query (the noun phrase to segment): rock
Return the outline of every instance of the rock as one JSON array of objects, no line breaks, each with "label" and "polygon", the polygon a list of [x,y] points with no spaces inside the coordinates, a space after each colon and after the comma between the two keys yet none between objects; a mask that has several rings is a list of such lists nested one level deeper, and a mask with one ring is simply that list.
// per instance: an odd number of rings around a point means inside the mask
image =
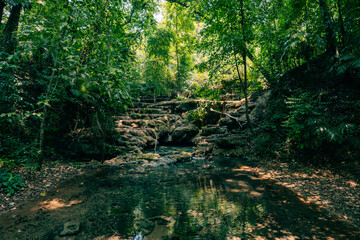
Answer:
[{"label": "rock", "polygon": [[155,225],[154,222],[151,221],[147,219],[136,219],[134,223],[135,230],[138,232],[142,232],[145,236],[150,234],[154,229]]},{"label": "rock", "polygon": [[142,166],[139,167],[135,169],[130,169],[129,172],[131,174],[144,174],[146,172],[144,167]]},{"label": "rock", "polygon": [[177,160],[169,157],[163,157],[159,162],[160,165],[169,165],[173,164],[177,162]]},{"label": "rock", "polygon": [[[245,102],[242,106],[237,109],[236,108],[236,112],[243,113],[241,114],[246,113]],[[249,102],[248,105],[249,113],[255,108],[257,104],[252,102]]]},{"label": "rock", "polygon": [[256,106],[250,114],[250,116],[254,119],[259,120],[263,120],[261,119],[265,116],[264,112],[265,113],[268,100],[270,96],[271,92],[270,90],[266,90],[262,95],[257,98],[256,103],[257,104]]},{"label": "rock", "polygon": [[173,217],[169,216],[170,217],[164,216],[158,216],[150,218],[150,220],[155,221],[159,225],[163,225],[170,226],[174,225],[176,221]]},{"label": "rock", "polygon": [[63,236],[74,235],[80,232],[80,223],[78,222],[72,221],[70,221],[64,224],[64,228],[62,232],[61,231],[60,236]]},{"label": "rock", "polygon": [[218,138],[216,142],[216,145],[220,148],[226,149],[230,149],[236,147],[243,147],[247,144],[245,139],[243,139],[241,135],[230,134],[221,138]]},{"label": "rock", "polygon": [[199,129],[194,125],[192,124],[188,124],[190,125],[184,125],[176,128],[172,133],[172,138],[173,142],[177,143],[186,144],[193,143],[193,138],[199,133]]},{"label": "rock", "polygon": [[156,153],[145,153],[147,154],[142,154],[141,157],[143,159],[150,161],[158,160],[160,157],[160,155]]},{"label": "rock", "polygon": [[246,149],[243,147],[236,147],[232,149],[225,149],[216,147],[212,152],[212,155],[215,156],[219,156],[236,157],[243,157],[246,152]]},{"label": "rock", "polygon": [[200,135],[203,136],[208,136],[214,134],[222,134],[226,133],[227,129],[226,128],[222,128],[218,126],[214,126],[208,127],[210,126],[206,126],[202,128]]},{"label": "rock", "polygon": [[[228,129],[239,129],[240,127],[239,123],[236,120],[228,118],[221,118],[219,121],[219,126],[222,127],[226,127]],[[240,120],[240,124],[243,125],[247,122],[241,121]]]},{"label": "rock", "polygon": [[187,162],[191,161],[192,158],[192,154],[188,152],[183,152],[176,154],[172,155],[168,155],[168,158],[172,159],[176,162]]}]

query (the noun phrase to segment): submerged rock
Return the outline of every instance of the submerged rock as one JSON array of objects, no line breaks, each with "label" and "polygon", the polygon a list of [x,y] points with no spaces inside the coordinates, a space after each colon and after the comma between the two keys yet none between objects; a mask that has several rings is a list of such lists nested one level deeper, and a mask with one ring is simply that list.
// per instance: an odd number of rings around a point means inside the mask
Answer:
[{"label": "submerged rock", "polygon": [[70,221],[64,224],[64,228],[62,232],[61,231],[60,236],[63,236],[74,235],[80,232],[80,223],[78,222],[72,221]]}]

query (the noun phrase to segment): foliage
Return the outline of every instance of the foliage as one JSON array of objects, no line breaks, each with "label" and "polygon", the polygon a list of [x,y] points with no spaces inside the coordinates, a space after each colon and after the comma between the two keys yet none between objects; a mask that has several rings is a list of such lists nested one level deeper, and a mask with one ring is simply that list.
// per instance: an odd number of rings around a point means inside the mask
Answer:
[{"label": "foliage", "polygon": [[[289,98],[287,103],[290,110],[289,114],[283,126],[287,129],[287,141],[292,149],[306,150],[309,151],[316,150],[333,159],[340,156],[345,157],[343,153],[345,149],[349,153],[358,150],[359,137],[358,122],[354,119],[336,116],[330,117],[335,112],[332,112],[332,107],[337,104],[325,94],[319,95],[306,92],[301,94],[298,98]],[[359,114],[357,110],[355,114]],[[341,145],[345,144],[345,148]]]},{"label": "foliage", "polygon": [[155,96],[160,95],[164,95],[171,91],[171,74],[169,71],[168,67],[170,59],[170,52],[171,42],[173,38],[172,33],[164,29],[157,29],[148,39],[146,47],[146,59],[144,72],[143,77],[145,80],[145,86],[144,90],[145,94],[153,93]]},{"label": "foliage", "polygon": [[173,59],[173,67],[171,67],[174,72],[174,78],[173,87],[176,92],[181,92],[186,84],[190,77],[190,72],[193,67],[193,58],[194,46],[196,42],[195,33],[195,24],[193,16],[190,14],[189,10],[177,4],[173,4],[167,3],[165,7],[166,12],[165,17],[165,27],[168,31],[172,33],[173,37],[172,45]]},{"label": "foliage", "polygon": [[[312,151],[346,145],[343,149],[353,152],[358,138],[358,121],[344,110],[353,111],[357,114],[356,96],[340,103],[328,96],[345,86],[355,88],[359,87],[360,53],[359,1],[353,0],[332,1],[328,0],[310,1],[211,0],[203,1],[167,1],[161,5],[163,20],[157,24],[154,15],[159,9],[161,0],[46,1],[8,1],[1,5],[0,43],[11,43],[11,48],[0,46],[0,157],[14,167],[31,164],[42,155],[68,152],[76,152],[76,148],[60,150],[58,146],[80,146],[85,139],[99,154],[109,153],[116,136],[112,116],[127,109],[133,100],[145,96],[172,95],[180,93],[190,85],[186,94],[191,96],[219,100],[247,97],[247,93],[262,88],[264,84],[273,88],[285,88],[286,95],[277,97],[278,103],[269,103],[270,116],[264,126],[266,134],[275,134],[278,143],[286,137],[292,149]],[[216,120],[209,110],[212,106],[205,104],[188,115],[199,126]],[[284,98],[288,98],[289,108],[284,108]],[[321,95],[324,91],[329,93],[325,97]],[[272,138],[265,137],[263,143]],[[337,108],[338,104],[346,107]]]},{"label": "foliage", "polygon": [[[57,1],[49,2],[41,1],[31,2],[31,7],[21,12],[19,31],[15,32],[18,45],[13,53],[0,53],[0,67],[1,71],[0,96],[1,123],[0,135],[1,139],[0,156],[17,161],[19,165],[33,162],[39,157],[37,153],[43,152],[42,142],[46,142],[45,149],[55,148],[58,153],[64,150],[57,147],[71,145],[69,138],[80,129],[88,129],[92,132],[94,148],[107,152],[106,143],[112,142],[114,127],[111,118],[115,112],[123,111],[131,102],[129,90],[138,75],[135,66],[135,48],[141,40],[143,31],[155,24],[153,14],[156,6],[154,1],[133,0],[123,1],[79,1]],[[56,153],[52,151],[45,151],[45,155]],[[5,22],[9,20],[11,16],[5,16]],[[7,5],[5,10],[10,10],[11,6]]]},{"label": "foliage", "polygon": [[5,171],[1,169],[0,170],[0,189],[2,189],[6,192],[8,196],[12,195],[15,191],[20,189],[24,186],[22,178],[17,174],[12,173],[6,170]]},{"label": "foliage", "polygon": [[216,124],[220,118],[220,116],[221,115],[210,110],[213,109],[217,111],[223,111],[224,109],[224,104],[220,102],[216,102],[206,101],[202,103],[197,107],[197,108],[188,112],[187,116],[188,120],[198,127],[199,128],[200,128],[209,124]]}]

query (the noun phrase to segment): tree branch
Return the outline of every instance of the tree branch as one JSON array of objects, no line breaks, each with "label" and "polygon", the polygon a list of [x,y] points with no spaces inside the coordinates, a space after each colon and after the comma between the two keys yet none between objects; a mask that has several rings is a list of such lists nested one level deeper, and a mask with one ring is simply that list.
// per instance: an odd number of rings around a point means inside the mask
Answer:
[{"label": "tree branch", "polygon": [[215,110],[211,108],[210,107],[210,111],[220,114],[222,114],[232,119],[237,120],[235,121],[239,124],[240,128],[242,128],[242,124],[240,123],[239,119],[229,114],[224,112],[220,112]]},{"label": "tree branch", "polygon": [[[181,1],[177,0],[165,0],[170,3],[174,3],[186,8],[190,8],[190,5],[187,4]],[[196,14],[197,16],[202,18],[203,17],[205,16],[201,13],[197,11],[193,10],[192,12]]]}]

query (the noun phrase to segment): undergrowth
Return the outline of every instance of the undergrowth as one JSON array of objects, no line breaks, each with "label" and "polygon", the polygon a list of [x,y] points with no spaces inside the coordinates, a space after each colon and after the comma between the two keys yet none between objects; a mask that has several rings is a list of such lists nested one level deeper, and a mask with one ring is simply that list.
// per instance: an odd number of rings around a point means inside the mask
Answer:
[{"label": "undergrowth", "polygon": [[7,170],[4,170],[0,169],[0,189],[6,192],[7,195],[10,196],[15,193],[15,191],[20,189],[24,186],[23,181],[20,175],[16,174],[17,173],[12,173]]}]

